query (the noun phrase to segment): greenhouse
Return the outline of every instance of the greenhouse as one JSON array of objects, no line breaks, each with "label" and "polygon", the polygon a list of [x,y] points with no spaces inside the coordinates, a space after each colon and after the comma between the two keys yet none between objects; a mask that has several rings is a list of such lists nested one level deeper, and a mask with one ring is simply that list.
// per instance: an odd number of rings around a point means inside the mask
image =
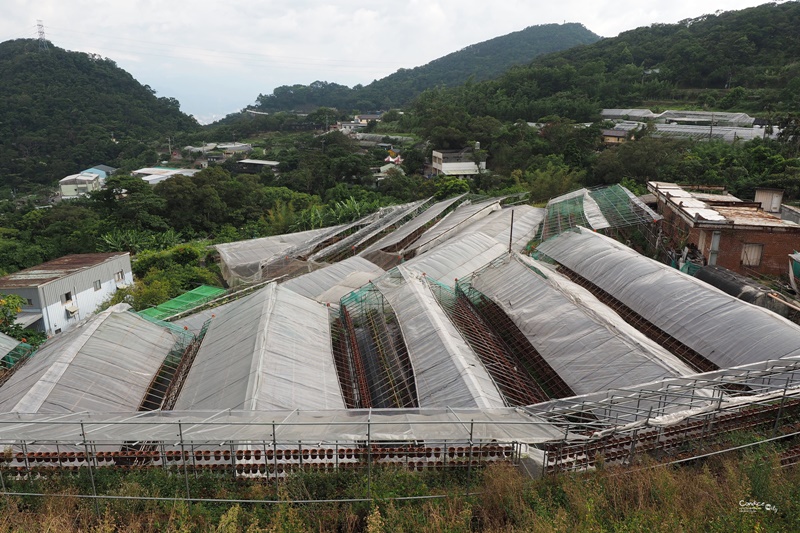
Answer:
[{"label": "greenhouse", "polygon": [[284,409],[329,409],[344,408],[333,359],[327,306],[272,283],[264,288],[231,304],[213,318],[184,383],[174,408],[180,410],[209,409],[213,410],[232,409],[257,410]]},{"label": "greenhouse", "polygon": [[472,233],[457,239],[452,239],[428,252],[406,261],[403,265],[408,268],[449,286],[454,286],[455,280],[471,273],[487,264],[492,260],[507,252],[507,246],[482,233]]},{"label": "greenhouse", "polygon": [[161,327],[129,311],[127,304],[119,304],[84,321],[80,326],[49,341],[34,356],[23,363],[0,389],[0,412],[37,413],[112,412],[136,411],[143,402],[151,384],[168,355],[180,337],[169,328]]},{"label": "greenhouse", "polygon": [[625,188],[619,185],[613,185],[587,189],[580,189],[553,199],[548,202],[545,216],[538,239],[543,241],[570,229],[580,226],[601,230],[648,224],[663,218],[649,208]]},{"label": "greenhouse", "polygon": [[344,230],[345,226],[337,226],[333,228],[325,228],[249,240],[215,245],[216,250],[220,253],[220,264],[224,280],[231,286],[238,284],[256,282],[262,279],[261,268],[272,260],[284,256],[286,251],[294,247],[310,242],[317,242],[336,232]]},{"label": "greenhouse", "polygon": [[692,374],[693,370],[672,355],[627,326],[619,317],[589,294],[558,274],[539,266],[540,272],[533,271],[537,264],[520,256],[509,256],[477,272],[468,279],[459,281],[459,288],[477,305],[485,305],[484,300],[488,298],[512,319],[538,353],[577,395],[643,383],[669,377]]},{"label": "greenhouse", "polygon": [[409,251],[416,251],[416,253],[423,253],[448,239],[450,235],[466,225],[470,224],[487,216],[493,212],[501,209],[500,200],[496,199],[475,203],[465,203],[461,205],[428,230],[416,241],[406,248]]},{"label": "greenhouse", "polygon": [[399,325],[408,348],[408,354],[413,370],[420,407],[491,408],[505,406],[503,399],[480,360],[447,317],[424,280],[402,264],[375,281],[375,285],[395,311]]},{"label": "greenhouse", "polygon": [[614,240],[581,227],[539,245],[537,251],[551,258],[564,268],[559,270],[580,283],[650,337],[665,336],[663,341],[673,347],[671,351],[682,357],[699,371],[708,371],[786,357],[800,355],[800,326],[770,311],[742,301],[673,268],[648,258]]},{"label": "greenhouse", "polygon": [[460,195],[437,203],[431,206],[412,220],[395,231],[387,235],[364,250],[363,254],[367,254],[379,250],[392,252],[397,251],[401,251],[405,247],[402,245],[408,241],[412,242],[418,236],[417,232],[424,231],[427,226],[440,218],[456,205],[466,195]]},{"label": "greenhouse", "polygon": [[355,256],[292,279],[281,284],[285,288],[322,303],[338,304],[339,300],[347,294],[363,286],[383,274],[384,270],[364,258]]}]

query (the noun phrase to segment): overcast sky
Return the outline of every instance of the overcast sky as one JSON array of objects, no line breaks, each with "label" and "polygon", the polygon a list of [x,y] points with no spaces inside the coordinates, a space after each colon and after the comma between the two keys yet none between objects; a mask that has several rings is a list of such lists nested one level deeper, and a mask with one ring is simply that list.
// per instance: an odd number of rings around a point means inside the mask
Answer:
[{"label": "overcast sky", "polygon": [[42,20],[47,39],[61,48],[99,54],[112,59],[140,82],[154,88],[159,96],[177,97],[183,110],[205,124],[252,104],[260,93],[269,94],[277,86],[321,80],[349,85],[367,84],[402,68],[413,68],[472,44],[538,24],[579,22],[600,36],[611,37],[629,29],[658,22],[669,23],[722,10],[735,10],[765,3],[761,0],[564,0],[548,2],[529,0],[412,0],[389,2],[378,0],[43,0],[3,0],[3,13],[0,17],[0,40],[37,37],[37,20]]}]

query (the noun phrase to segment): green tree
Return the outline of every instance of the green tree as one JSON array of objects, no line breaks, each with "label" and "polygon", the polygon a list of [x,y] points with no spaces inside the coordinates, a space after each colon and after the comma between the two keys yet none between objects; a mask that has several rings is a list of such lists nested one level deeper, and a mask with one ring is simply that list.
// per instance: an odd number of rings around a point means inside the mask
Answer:
[{"label": "green tree", "polygon": [[15,323],[16,317],[21,311],[25,301],[21,296],[10,294],[0,294],[0,332],[17,339],[20,339],[23,331],[23,327]]}]

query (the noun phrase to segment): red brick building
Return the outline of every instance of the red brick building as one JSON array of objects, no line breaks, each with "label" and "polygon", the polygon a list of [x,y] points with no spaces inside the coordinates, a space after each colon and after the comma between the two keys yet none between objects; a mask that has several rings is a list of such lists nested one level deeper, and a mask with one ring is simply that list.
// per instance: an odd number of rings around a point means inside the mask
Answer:
[{"label": "red brick building", "polygon": [[656,196],[658,212],[663,215],[662,228],[663,235],[675,250],[694,245],[707,264],[716,264],[744,275],[762,275],[777,276],[786,275],[788,271],[788,255],[800,248],[800,225],[764,211],[760,203],[743,201],[719,189],[712,193],[686,189],[673,183],[648,182],[648,190]]}]

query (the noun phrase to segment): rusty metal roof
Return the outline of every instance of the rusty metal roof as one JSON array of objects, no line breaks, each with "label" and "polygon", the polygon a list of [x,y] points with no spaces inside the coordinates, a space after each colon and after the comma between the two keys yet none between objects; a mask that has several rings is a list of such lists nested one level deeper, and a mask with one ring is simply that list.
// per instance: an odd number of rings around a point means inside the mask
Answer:
[{"label": "rusty metal roof", "polygon": [[93,267],[120,256],[128,255],[128,251],[108,253],[76,254],[64,256],[15,273],[0,277],[0,290],[6,288],[35,288],[86,269]]},{"label": "rusty metal roof", "polygon": [[714,209],[729,221],[736,225],[772,227],[780,227],[790,229],[796,229],[800,228],[796,223],[784,220],[779,217],[772,214],[753,207],[719,206],[714,206]]}]

